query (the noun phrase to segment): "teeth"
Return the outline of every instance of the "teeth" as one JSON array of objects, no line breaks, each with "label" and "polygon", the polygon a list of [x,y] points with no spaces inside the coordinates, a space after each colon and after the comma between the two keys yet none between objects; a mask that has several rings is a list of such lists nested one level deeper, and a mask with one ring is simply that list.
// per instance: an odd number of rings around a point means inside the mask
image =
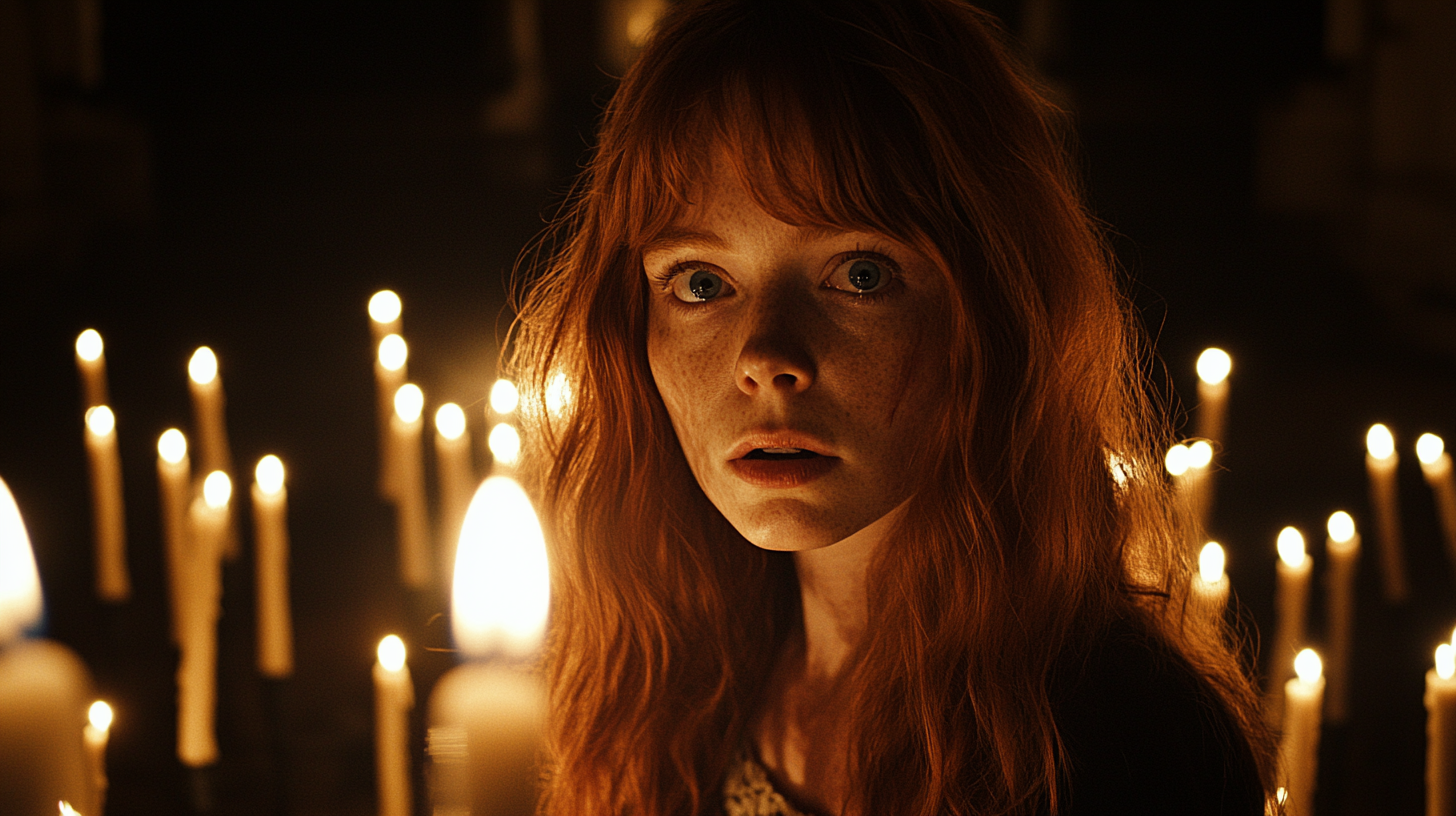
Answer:
[{"label": "teeth", "polygon": [[794,454],[803,452],[803,449],[796,448],[776,447],[769,448],[762,448],[763,453],[777,455],[790,454]]}]

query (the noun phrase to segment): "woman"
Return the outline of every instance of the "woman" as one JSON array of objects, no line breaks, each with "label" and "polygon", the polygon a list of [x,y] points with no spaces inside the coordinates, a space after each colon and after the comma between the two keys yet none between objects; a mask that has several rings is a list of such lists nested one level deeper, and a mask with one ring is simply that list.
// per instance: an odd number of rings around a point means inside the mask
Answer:
[{"label": "woman", "polygon": [[[1188,606],[1183,522],[1157,466],[1166,438],[1146,399],[1137,342],[1107,254],[1081,202],[1062,142],[1062,117],[999,41],[987,16],[954,0],[710,0],[671,11],[609,105],[595,155],[520,306],[511,365],[528,395],[528,465],[554,547],[554,601],[548,664],[553,705],[547,813],[1262,813],[1272,777],[1270,741],[1224,625]],[[571,400],[549,404],[546,395],[564,376]]]}]

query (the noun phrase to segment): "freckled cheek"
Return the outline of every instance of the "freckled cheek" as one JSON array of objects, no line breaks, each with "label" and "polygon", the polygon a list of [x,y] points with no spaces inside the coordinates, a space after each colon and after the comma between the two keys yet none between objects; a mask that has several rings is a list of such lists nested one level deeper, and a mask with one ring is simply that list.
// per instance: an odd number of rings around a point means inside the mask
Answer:
[{"label": "freckled cheek", "polygon": [[677,332],[659,325],[655,320],[648,337],[648,358],[653,377],[689,463],[695,466],[712,440],[706,438],[706,430],[714,427],[709,415],[710,405],[709,373],[717,367],[717,361],[712,359],[711,350]]}]

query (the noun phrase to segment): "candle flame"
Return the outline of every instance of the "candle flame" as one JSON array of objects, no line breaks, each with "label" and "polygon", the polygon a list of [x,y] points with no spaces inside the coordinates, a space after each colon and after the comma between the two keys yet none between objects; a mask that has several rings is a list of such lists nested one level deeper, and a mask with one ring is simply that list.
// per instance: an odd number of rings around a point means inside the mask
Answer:
[{"label": "candle flame", "polygon": [[515,410],[519,401],[519,392],[514,383],[506,379],[498,379],[491,388],[489,400],[492,409],[499,414],[509,414]]},{"label": "candle flame", "polygon": [[192,381],[200,385],[212,382],[218,374],[218,362],[215,354],[208,346],[201,346],[194,353],[190,359],[188,366],[189,375]]},{"label": "candle flame", "polygon": [[1223,382],[1228,376],[1231,370],[1231,357],[1224,350],[1214,347],[1203,350],[1197,361],[1196,368],[1198,375],[1203,382],[1213,385]]},{"label": "candle flame", "polygon": [[158,440],[158,453],[162,459],[171,464],[178,464],[187,454],[187,442],[185,437],[179,429],[171,428],[162,433]]},{"label": "candle flame", "polygon": [[1188,467],[1194,469],[1202,469],[1208,467],[1211,463],[1213,452],[1212,446],[1208,441],[1199,439],[1188,444]]},{"label": "candle flame", "polygon": [[553,414],[560,414],[570,403],[572,396],[571,384],[564,373],[557,373],[548,382],[545,394],[546,409]]},{"label": "candle flame", "polygon": [[1449,643],[1442,643],[1435,649],[1435,668],[1439,677],[1444,680],[1450,680],[1456,673],[1456,648]]},{"label": "candle flame", "polygon": [[1383,424],[1376,423],[1368,430],[1366,439],[1367,449],[1370,456],[1379,460],[1385,460],[1391,458],[1396,450],[1393,436],[1388,427]]},{"label": "candle flame", "polygon": [[1299,567],[1304,564],[1306,557],[1305,541],[1301,533],[1293,527],[1285,527],[1279,533],[1277,539],[1277,547],[1280,560],[1289,567],[1294,568]]},{"label": "candle flame", "polygon": [[108,731],[114,721],[114,713],[112,707],[104,701],[98,699],[88,708],[88,720],[91,726],[98,731],[104,732]]},{"label": "candle flame", "polygon": [[471,657],[482,657],[494,652],[524,657],[537,649],[543,636],[550,597],[549,570],[544,538],[531,502],[522,488],[511,478],[497,476],[484,480],[474,496],[465,517],[457,551],[452,590],[452,611],[455,640],[462,652]]},{"label": "candle flame", "polygon": [[75,345],[77,356],[86,362],[94,362],[103,355],[104,345],[101,335],[94,329],[88,328],[79,334]]},{"label": "candle flame", "polygon": [[420,388],[412,383],[406,383],[397,390],[394,399],[396,415],[405,423],[413,423],[421,418],[424,402],[424,397]]},{"label": "candle flame", "polygon": [[1319,656],[1313,649],[1305,648],[1298,653],[1294,660],[1295,673],[1302,682],[1313,683],[1320,679],[1322,672],[1322,662]]},{"label": "candle flame", "polygon": [[1210,541],[1204,545],[1199,556],[1199,569],[1201,580],[1207,584],[1216,584],[1223,580],[1226,561],[1225,552],[1221,545],[1216,542]]},{"label": "candle flame", "polygon": [[1190,457],[1188,447],[1180,443],[1172,446],[1168,451],[1165,457],[1165,466],[1169,474],[1178,477],[1184,475],[1190,467]]},{"label": "candle flame", "polygon": [[115,428],[115,419],[114,414],[108,406],[100,405],[88,409],[85,415],[85,422],[88,430],[93,436],[104,437],[112,433]]},{"label": "candle flame", "polygon": [[377,655],[380,665],[389,672],[398,672],[404,667],[406,660],[406,648],[404,643],[397,635],[391,634],[384,637],[380,642],[377,648]]},{"label": "candle flame", "polygon": [[5,481],[0,477],[0,645],[7,643],[38,623],[43,611],[39,576],[29,538],[17,504]]},{"label": "candle flame", "polygon": [[466,430],[466,417],[460,406],[452,402],[447,402],[438,408],[435,418],[435,422],[437,430],[441,436],[448,440],[455,440],[460,438]]},{"label": "candle flame", "polygon": [[390,371],[399,371],[405,364],[408,357],[408,348],[405,340],[399,334],[390,334],[382,338],[378,347],[378,359],[381,366]]},{"label": "candle flame", "polygon": [[491,431],[488,437],[488,446],[495,460],[503,465],[514,466],[519,462],[521,443],[519,434],[513,426],[507,423],[498,423]]},{"label": "candle flame", "polygon": [[396,293],[391,290],[386,289],[375,293],[368,302],[368,312],[372,320],[378,323],[389,323],[398,319],[402,312],[402,302]]},{"label": "candle flame", "polygon": [[1332,513],[1327,522],[1327,529],[1330,539],[1338,543],[1348,543],[1354,538],[1356,530],[1353,518],[1345,511],[1341,510]]},{"label": "candle flame", "polygon": [[1417,456],[1420,462],[1425,465],[1431,465],[1436,463],[1444,452],[1444,442],[1442,438],[1434,434],[1424,433],[1417,439],[1416,448]]},{"label": "candle flame", "polygon": [[274,495],[280,492],[284,486],[285,470],[282,462],[276,455],[268,454],[261,458],[255,468],[255,478],[259,487],[265,494]]},{"label": "candle flame", "polygon": [[224,508],[228,505],[232,491],[232,487],[230,479],[224,471],[212,471],[205,479],[203,485],[203,494],[204,500],[209,507],[216,510]]}]

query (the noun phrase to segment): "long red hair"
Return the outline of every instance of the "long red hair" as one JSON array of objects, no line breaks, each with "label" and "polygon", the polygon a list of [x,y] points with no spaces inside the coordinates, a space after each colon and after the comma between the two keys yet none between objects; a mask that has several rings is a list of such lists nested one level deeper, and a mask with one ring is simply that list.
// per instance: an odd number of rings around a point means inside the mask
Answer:
[{"label": "long red hair", "polygon": [[[914,456],[925,476],[894,539],[870,572],[871,627],[856,663],[851,811],[862,813],[1010,813],[1055,808],[1061,750],[1048,689],[1054,665],[1116,619],[1131,620],[1189,660],[1245,734],[1267,784],[1271,745],[1256,716],[1256,698],[1222,622],[1187,612],[1186,526],[1159,468],[1168,428],[1148,396],[1141,339],[1069,162],[1063,116],[1002,43],[990,18],[957,0],[708,0],[671,11],[610,102],[594,155],[563,215],[545,239],[520,302],[509,364],[525,395],[526,468],[552,543],[554,598],[547,660],[552,703],[547,814],[697,814],[719,808],[718,787],[753,718],[777,651],[799,620],[792,557],[750,545],[708,502],[687,467],[647,364],[641,247],[673,222],[716,156],[728,162],[765,210],[786,223],[881,232],[908,242],[934,260],[951,285],[949,345],[924,350],[940,364],[946,398]],[[564,406],[548,406],[548,392],[565,382],[571,393]]]}]

